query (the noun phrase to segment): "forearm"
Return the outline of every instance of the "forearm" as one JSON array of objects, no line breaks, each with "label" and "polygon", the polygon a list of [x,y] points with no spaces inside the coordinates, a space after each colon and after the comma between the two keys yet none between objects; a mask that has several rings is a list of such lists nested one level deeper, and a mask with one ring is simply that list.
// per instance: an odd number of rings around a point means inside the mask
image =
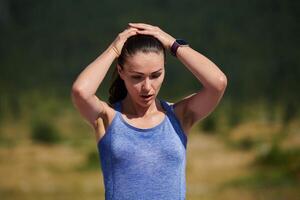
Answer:
[{"label": "forearm", "polygon": [[73,84],[72,89],[72,91],[74,91],[78,93],[83,96],[88,97],[95,94],[98,88],[102,82],[110,67],[112,63],[116,57],[116,53],[111,49],[110,45],[104,52],[85,68],[79,75]]},{"label": "forearm", "polygon": [[206,88],[213,91],[222,91],[226,87],[227,81],[225,74],[211,61],[203,55],[189,47],[179,47],[177,51],[177,58],[192,72],[203,85]]}]

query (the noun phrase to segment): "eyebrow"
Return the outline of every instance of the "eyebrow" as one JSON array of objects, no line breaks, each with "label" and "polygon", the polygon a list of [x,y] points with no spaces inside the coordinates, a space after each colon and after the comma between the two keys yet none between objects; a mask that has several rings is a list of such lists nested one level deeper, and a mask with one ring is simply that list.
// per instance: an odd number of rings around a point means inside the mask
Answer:
[{"label": "eyebrow", "polygon": [[[144,73],[139,72],[135,71],[131,71],[131,69],[129,72],[141,74],[143,75]],[[162,68],[156,71],[151,73],[152,74],[156,73],[164,69]]]}]

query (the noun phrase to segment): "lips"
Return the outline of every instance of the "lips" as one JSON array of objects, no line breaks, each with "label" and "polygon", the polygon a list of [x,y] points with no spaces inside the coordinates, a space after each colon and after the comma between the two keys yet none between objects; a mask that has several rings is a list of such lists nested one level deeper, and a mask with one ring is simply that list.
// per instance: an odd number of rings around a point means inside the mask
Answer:
[{"label": "lips", "polygon": [[148,94],[144,95],[141,95],[141,96],[144,100],[148,100],[152,98],[154,95],[152,94],[146,95]]},{"label": "lips", "polygon": [[154,95],[151,94],[149,95],[140,95],[145,98],[146,98]]}]

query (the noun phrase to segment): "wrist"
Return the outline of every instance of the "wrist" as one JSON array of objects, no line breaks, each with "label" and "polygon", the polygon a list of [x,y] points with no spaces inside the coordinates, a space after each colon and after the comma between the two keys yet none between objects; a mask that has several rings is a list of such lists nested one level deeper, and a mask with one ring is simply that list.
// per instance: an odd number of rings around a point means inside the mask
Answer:
[{"label": "wrist", "polygon": [[171,54],[176,57],[177,51],[179,47],[189,46],[189,45],[185,40],[181,39],[176,39],[171,46],[170,49]]},{"label": "wrist", "polygon": [[120,52],[118,50],[114,45],[110,45],[109,49],[110,53],[111,51],[115,56],[117,59],[120,55]]},{"label": "wrist", "polygon": [[174,40],[173,38],[168,46],[168,50],[172,51],[171,50],[171,48],[174,43],[175,41],[176,43],[176,39],[174,37]]}]

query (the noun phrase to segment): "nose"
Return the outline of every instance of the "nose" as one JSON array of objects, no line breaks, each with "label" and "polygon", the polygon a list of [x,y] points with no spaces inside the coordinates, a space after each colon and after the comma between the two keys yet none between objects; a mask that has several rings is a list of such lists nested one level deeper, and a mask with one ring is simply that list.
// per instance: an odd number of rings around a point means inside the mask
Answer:
[{"label": "nose", "polygon": [[149,78],[145,78],[144,82],[143,83],[142,88],[143,90],[148,92],[149,90],[150,92],[151,86],[151,80],[150,82]]}]

